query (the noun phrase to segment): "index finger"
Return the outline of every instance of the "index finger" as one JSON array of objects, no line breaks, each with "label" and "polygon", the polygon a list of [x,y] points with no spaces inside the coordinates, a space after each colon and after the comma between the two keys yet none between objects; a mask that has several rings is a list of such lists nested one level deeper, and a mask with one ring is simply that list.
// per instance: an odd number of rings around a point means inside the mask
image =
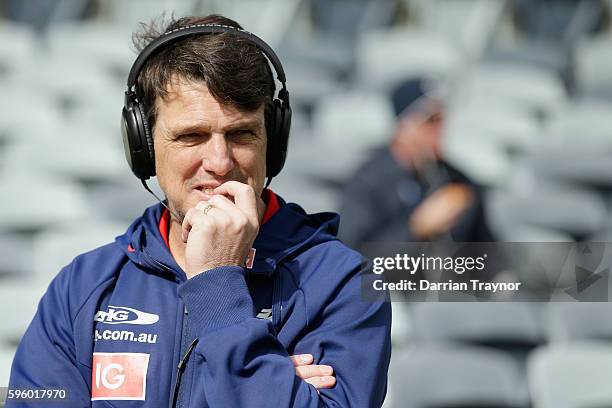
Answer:
[{"label": "index finger", "polygon": [[234,202],[239,209],[246,215],[251,222],[256,225],[258,224],[257,201],[256,195],[253,189],[250,185],[236,181],[228,181],[213,190],[216,195],[217,194],[228,195],[234,198]]}]

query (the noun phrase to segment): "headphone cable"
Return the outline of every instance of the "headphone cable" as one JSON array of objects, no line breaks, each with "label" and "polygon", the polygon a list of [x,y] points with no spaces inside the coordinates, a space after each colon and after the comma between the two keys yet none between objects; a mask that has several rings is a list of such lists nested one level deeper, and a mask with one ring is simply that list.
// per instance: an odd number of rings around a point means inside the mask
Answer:
[{"label": "headphone cable", "polygon": [[169,208],[169,207],[165,202],[165,200],[160,199],[149,187],[146,182],[145,179],[141,179],[141,182],[145,189],[158,200],[160,204],[164,207],[178,220],[179,220],[181,224],[183,221],[183,217],[180,217],[176,212]]}]

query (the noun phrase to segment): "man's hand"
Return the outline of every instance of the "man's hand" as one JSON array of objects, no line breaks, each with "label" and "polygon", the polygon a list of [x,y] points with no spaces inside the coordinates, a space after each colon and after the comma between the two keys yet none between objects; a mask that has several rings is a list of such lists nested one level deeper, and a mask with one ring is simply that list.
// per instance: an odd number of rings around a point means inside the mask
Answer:
[{"label": "man's hand", "polygon": [[451,183],[437,190],[430,196],[425,199],[415,210],[409,220],[409,227],[414,236],[420,239],[431,239],[439,235],[446,233],[452,229],[457,223],[466,210],[473,204],[475,198],[471,187],[462,183]]},{"label": "man's hand", "polygon": [[317,390],[324,388],[331,388],[335,385],[336,381],[335,377],[333,375],[333,367],[326,365],[313,365],[313,356],[309,354],[303,354],[299,355],[289,356],[296,368],[296,375],[308,383],[314,386]]},{"label": "man's hand", "polygon": [[258,205],[256,194],[251,186],[235,181],[230,181],[221,185],[214,190],[214,195],[208,202],[204,201],[198,203],[195,207],[188,210],[182,224],[182,240],[186,242],[185,259],[187,277],[191,278],[201,273],[216,267],[234,265],[243,266],[249,251],[258,233],[259,227]]}]

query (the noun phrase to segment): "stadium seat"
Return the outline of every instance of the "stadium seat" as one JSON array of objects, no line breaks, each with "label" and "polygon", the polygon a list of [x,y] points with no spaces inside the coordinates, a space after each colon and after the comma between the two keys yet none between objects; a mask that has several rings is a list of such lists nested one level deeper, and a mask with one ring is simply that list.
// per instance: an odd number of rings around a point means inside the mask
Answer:
[{"label": "stadium seat", "polygon": [[351,146],[364,149],[376,147],[387,142],[391,137],[395,129],[395,120],[390,100],[383,94],[375,92],[354,90],[350,92],[338,93],[328,96],[317,104],[313,113],[313,134],[327,145],[347,148]]},{"label": "stadium seat", "polygon": [[391,303],[393,320],[391,330],[391,339],[394,351],[401,347],[404,347],[410,344],[411,338],[411,334],[413,329],[412,318],[410,312],[410,304],[403,302],[398,299],[393,299]]},{"label": "stadium seat", "polygon": [[[27,67],[14,76],[17,83],[28,84],[41,94],[60,106],[64,112],[68,112],[73,107],[83,103],[91,103],[96,100],[96,95],[106,95],[109,89],[118,89],[121,93],[122,86],[118,80],[101,65],[98,61],[79,54],[65,55],[55,55],[50,52],[39,53]],[[40,69],[40,65],[45,67],[44,71]]]},{"label": "stadium seat", "polygon": [[601,229],[605,224],[607,216],[607,211],[605,203],[599,195],[592,191],[566,185],[545,184],[541,181],[533,181],[532,186],[527,183],[502,191],[492,192],[489,198],[489,211],[492,217],[505,225],[527,225],[552,229],[567,233],[576,238],[585,237]]},{"label": "stadium seat", "polygon": [[55,58],[65,58],[72,61],[75,56],[79,59],[95,62],[99,66],[103,67],[110,76],[114,74],[117,79],[123,82],[127,76],[129,68],[136,57],[131,41],[131,28],[100,22],[83,21],[71,23],[55,24],[50,26],[45,36],[49,53]]},{"label": "stadium seat", "polygon": [[521,379],[519,367],[512,358],[500,352],[480,347],[428,345],[414,345],[406,349],[394,353],[389,372],[389,389],[392,400],[384,405],[393,408],[397,407],[426,408],[433,407],[440,408],[463,407],[527,407],[527,398],[526,386]]},{"label": "stadium seat", "polygon": [[610,114],[612,102],[593,99],[574,100],[565,106],[563,110],[550,120],[546,127],[542,140],[547,145],[564,147],[571,151],[576,148],[599,151],[612,149],[612,118]]},{"label": "stadium seat", "polygon": [[338,188],[348,179],[367,158],[369,150],[349,145],[342,147],[338,144],[332,145],[313,135],[312,140],[305,143],[295,144],[290,148],[287,165],[279,177],[295,185],[295,181],[288,180],[293,176],[297,177],[300,181],[304,179],[308,180],[312,183]]},{"label": "stadium seat", "polygon": [[124,157],[124,153],[116,141],[120,136],[116,134],[114,139],[107,135],[105,139],[96,133],[96,129],[72,129],[68,126],[64,132],[73,134],[55,135],[55,138],[36,142],[15,142],[8,146],[5,152],[4,166],[7,171],[14,173],[36,169],[52,176],[56,175],[68,179],[86,183],[91,182],[110,180],[116,180],[129,173]]},{"label": "stadium seat", "polygon": [[28,240],[15,234],[1,234],[0,237],[0,267],[0,279],[3,283],[6,279],[19,278],[26,279],[31,277],[33,267],[31,242]]},{"label": "stadium seat", "polygon": [[338,186],[348,178],[367,157],[371,149],[386,144],[394,132],[395,122],[390,104],[387,98],[377,92],[357,91],[335,94],[318,103],[313,112],[311,135],[301,136],[301,141],[293,140],[289,152],[288,166],[314,179]]},{"label": "stadium seat", "polygon": [[549,116],[562,109],[566,102],[566,91],[560,77],[554,72],[533,66],[508,63],[488,63],[480,66],[470,72],[459,90],[458,99],[470,104],[471,99],[493,101],[500,100],[530,108],[533,113],[542,116]]},{"label": "stadium seat", "polygon": [[369,0],[312,0],[310,6],[313,19],[316,30],[322,33],[338,36],[344,36],[351,37],[361,31],[390,26],[393,20],[394,13],[397,9],[398,1],[394,0],[373,1]]},{"label": "stadium seat", "polygon": [[612,343],[612,319],[609,318],[612,314],[612,304],[605,302],[556,302],[547,305],[548,314],[547,323],[548,336],[551,343],[570,343],[582,340],[604,340]]},{"label": "stadium seat", "polygon": [[554,73],[560,77],[567,89],[573,89],[573,79],[572,64],[566,47],[561,44],[555,42],[537,41],[515,41],[517,40],[499,44],[496,42],[491,48],[486,50],[483,61],[497,64],[501,63],[505,64],[509,63],[532,66]]},{"label": "stadium seat", "polygon": [[306,65],[303,61],[290,59],[284,62],[283,66],[286,73],[288,83],[288,87],[291,93],[291,105],[300,108],[311,109],[319,100],[324,100],[330,95],[338,91],[339,86],[333,70],[327,66],[319,66],[312,63]]},{"label": "stadium seat", "polygon": [[444,157],[474,181],[484,186],[505,186],[513,170],[512,163],[507,153],[495,140],[487,139],[489,132],[476,129],[465,129],[449,126],[446,130],[443,143]]},{"label": "stadium seat", "polygon": [[528,379],[534,408],[602,408],[612,406],[612,389],[609,385],[612,381],[612,345],[608,343],[586,342],[562,345],[554,344],[537,350],[530,356],[528,364]]},{"label": "stadium seat", "polygon": [[418,25],[430,31],[446,33],[450,36],[458,34],[455,32],[447,32],[450,30],[456,30],[460,27],[452,22],[465,21],[469,16],[471,7],[476,4],[479,0],[424,0],[403,0],[404,4],[407,6],[408,10],[416,21]]},{"label": "stadium seat", "polygon": [[34,141],[43,139],[48,135],[50,130],[61,126],[62,118],[61,111],[49,95],[26,83],[22,84],[11,82],[2,88],[2,97],[0,101],[0,141],[25,140],[30,140]]},{"label": "stadium seat", "polygon": [[[318,72],[323,71],[325,76],[324,81],[331,80],[335,82],[326,86],[330,89],[335,90],[340,86],[339,82],[344,82],[350,75],[354,67],[354,47],[350,41],[342,39],[298,32],[285,39],[276,52],[282,61],[284,67],[288,67],[292,71],[287,71],[288,80],[291,85],[292,95],[297,94],[298,100],[302,98],[302,88],[308,96],[311,92],[307,86],[307,79],[313,76],[308,71]],[[299,78],[303,74],[307,75],[306,80]],[[321,86],[315,83],[310,83],[311,86]],[[292,85],[297,81],[298,89]]]},{"label": "stadium seat", "polygon": [[288,202],[294,202],[300,205],[308,212],[312,213],[338,210],[337,192],[333,186],[326,185],[323,181],[314,179],[295,169],[288,168],[283,170],[279,176],[274,179],[270,187],[275,192],[282,196]]},{"label": "stadium seat", "polygon": [[[87,189],[87,199],[96,214],[113,221],[125,223],[125,226],[143,213],[144,209],[156,203],[158,201],[147,192],[136,178],[131,176],[131,172],[126,164],[121,165],[121,170],[124,175],[124,180],[115,182],[101,183],[98,185],[94,185]],[[152,181],[147,184],[156,192],[159,197],[163,197],[163,193],[159,189],[156,182]]]},{"label": "stadium seat", "polygon": [[445,79],[450,77],[460,69],[464,58],[448,39],[440,35],[413,28],[401,28],[385,30],[375,30],[364,32],[357,37],[355,56],[356,71],[354,83],[367,88],[387,92],[400,81],[408,77],[420,76],[437,79]]},{"label": "stadium seat", "polygon": [[[6,345],[0,345],[0,383],[4,387],[8,385],[10,372],[11,367],[14,354],[16,350],[14,347],[10,347]],[[5,405],[0,400],[0,407]]]},{"label": "stadium seat", "polygon": [[[504,0],[493,1],[487,0],[403,0],[418,26],[427,31],[434,32],[445,36],[472,59],[478,60],[488,45],[503,15],[505,4]],[[463,24],[456,24],[459,20]]]},{"label": "stadium seat", "polygon": [[[135,0],[128,2],[121,0],[106,0],[100,3],[100,14],[111,21],[113,24],[135,30],[140,22],[147,22],[159,17],[163,13],[168,17],[173,14],[178,17],[187,15],[191,15],[199,10],[197,8],[202,1],[200,0]],[[203,3],[211,3],[210,0]]]},{"label": "stadium seat", "polygon": [[537,177],[549,179],[555,182],[569,182],[590,187],[600,188],[607,192],[612,186],[612,162],[609,151],[602,147],[595,149],[593,145],[586,144],[572,148],[568,146],[543,147],[529,156],[527,163],[533,170]]},{"label": "stadium seat", "polygon": [[48,285],[52,278],[56,276],[62,268],[68,264],[79,254],[92,250],[97,247],[113,242],[115,237],[126,231],[127,225],[111,222],[92,216],[87,223],[69,224],[38,233],[33,242],[33,253],[35,280],[42,286]]},{"label": "stadium seat", "polygon": [[46,290],[46,286],[40,286],[36,281],[15,281],[10,283],[4,281],[0,288],[0,317],[2,324],[0,327],[0,344],[11,347],[16,347],[19,341],[35,314],[40,299]]},{"label": "stadium seat", "polygon": [[0,21],[0,37],[4,40],[0,42],[0,78],[9,78],[27,66],[34,58],[38,46],[37,39],[34,32],[27,26],[23,24],[12,23],[7,21]]},{"label": "stadium seat", "polygon": [[0,196],[4,199],[0,200],[0,230],[9,231],[22,231],[27,232],[38,231],[47,227],[67,222],[75,222],[85,216],[88,212],[88,207],[83,192],[78,186],[59,179],[54,179],[39,173],[25,172],[5,174],[0,178]]},{"label": "stadium seat", "polygon": [[44,31],[48,26],[59,22],[77,20],[85,18],[88,14],[88,9],[92,9],[90,0],[57,0],[51,1],[29,0],[5,0],[3,6],[3,15],[9,19],[15,21],[19,21],[29,25],[38,31]]},{"label": "stadium seat", "polygon": [[575,48],[574,59],[576,82],[579,93],[584,96],[612,98],[612,79],[607,68],[612,62],[612,36],[608,33],[606,33],[594,38],[590,37],[586,37],[579,42]]},{"label": "stadium seat", "polygon": [[499,348],[510,351],[534,347],[541,343],[545,337],[541,325],[537,305],[525,303],[500,302],[486,303],[471,302],[467,303],[442,302],[438,303],[422,302],[412,305],[413,324],[412,337],[414,341],[429,342],[459,342],[485,345]]},{"label": "stadium seat", "polygon": [[528,40],[543,40],[554,41],[570,45],[578,38],[602,29],[605,25],[605,11],[603,5],[605,0],[556,1],[552,3],[546,0],[513,0],[512,7],[515,17],[516,25],[522,35],[526,36]]},{"label": "stadium seat", "polygon": [[477,142],[486,143],[491,143],[508,152],[520,153],[532,151],[542,133],[539,121],[525,109],[509,103],[482,100],[478,102],[474,101],[470,104],[457,103],[449,109],[447,127],[449,133],[463,138],[478,137]]},{"label": "stadium seat", "polygon": [[287,36],[292,34],[300,17],[299,11],[303,9],[304,3],[300,0],[211,0],[197,1],[190,0],[194,3],[201,3],[194,6],[196,10],[195,14],[203,15],[214,13],[223,15],[238,21],[248,31],[255,33],[277,51],[279,46]]},{"label": "stadium seat", "polygon": [[546,228],[529,225],[512,225],[503,221],[495,220],[493,216],[489,216],[488,219],[496,235],[500,241],[513,242],[573,242],[574,240],[571,235],[551,228]]}]

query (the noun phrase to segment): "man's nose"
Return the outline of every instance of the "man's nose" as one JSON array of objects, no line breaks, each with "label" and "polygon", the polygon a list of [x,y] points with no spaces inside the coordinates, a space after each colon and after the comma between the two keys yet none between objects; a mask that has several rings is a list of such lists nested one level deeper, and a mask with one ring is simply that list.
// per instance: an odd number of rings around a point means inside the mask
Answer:
[{"label": "man's nose", "polygon": [[223,134],[213,134],[207,142],[202,163],[205,170],[220,176],[224,176],[232,170],[234,166],[231,147]]}]

